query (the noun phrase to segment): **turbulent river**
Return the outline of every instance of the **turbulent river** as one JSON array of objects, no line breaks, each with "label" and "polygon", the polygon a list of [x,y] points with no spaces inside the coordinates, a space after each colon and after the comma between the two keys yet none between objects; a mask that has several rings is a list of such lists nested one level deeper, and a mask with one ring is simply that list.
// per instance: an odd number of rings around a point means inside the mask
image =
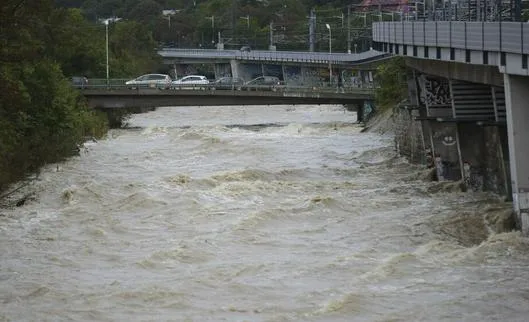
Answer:
[{"label": "turbulent river", "polygon": [[511,204],[487,193],[461,192],[448,184],[425,180],[425,169],[410,164],[396,155],[392,136],[361,132],[353,114],[338,106],[281,106],[225,107],[168,107],[132,117],[128,128],[109,131],[107,138],[86,144],[77,157],[45,167],[31,186],[35,195],[22,206],[0,209],[0,321],[529,321],[529,242],[517,232],[495,233],[495,219],[507,213]]}]

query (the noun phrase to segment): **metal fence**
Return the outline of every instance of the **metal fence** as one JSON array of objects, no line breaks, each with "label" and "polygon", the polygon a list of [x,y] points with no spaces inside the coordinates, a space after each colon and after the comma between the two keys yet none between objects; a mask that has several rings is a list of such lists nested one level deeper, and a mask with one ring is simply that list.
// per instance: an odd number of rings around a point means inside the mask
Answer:
[{"label": "metal fence", "polygon": [[373,41],[380,43],[389,43],[416,46],[423,46],[451,48],[496,52],[500,52],[520,54],[529,54],[529,24],[520,22],[473,22],[451,21],[447,22],[417,21],[404,21],[400,22],[387,22],[375,23],[373,26]]},{"label": "metal fence", "polygon": [[[339,86],[335,83],[324,82],[320,82],[304,86],[294,85],[283,82],[276,86],[261,85],[243,86],[235,86],[230,89],[222,89],[222,91],[264,91],[303,92],[330,93],[328,92],[343,93],[373,93],[376,87],[376,83],[370,82],[360,82],[353,84],[345,83]],[[138,85],[127,85],[124,83],[130,79],[108,79],[108,83],[106,79],[89,79],[88,84],[84,85],[72,85],[76,88],[84,90],[133,90],[146,89],[171,90],[194,90],[209,91],[218,90],[213,83],[209,84],[197,84],[173,85],[160,84]]]},{"label": "metal fence", "polygon": [[228,50],[202,49],[190,49],[164,48],[158,51],[158,54],[164,58],[180,58],[203,59],[225,59],[248,60],[279,62],[314,63],[331,63],[335,64],[342,63],[353,63],[379,59],[385,57],[387,54],[371,50],[360,53],[334,53],[312,52],[280,51],[262,51],[258,50],[252,51]]}]

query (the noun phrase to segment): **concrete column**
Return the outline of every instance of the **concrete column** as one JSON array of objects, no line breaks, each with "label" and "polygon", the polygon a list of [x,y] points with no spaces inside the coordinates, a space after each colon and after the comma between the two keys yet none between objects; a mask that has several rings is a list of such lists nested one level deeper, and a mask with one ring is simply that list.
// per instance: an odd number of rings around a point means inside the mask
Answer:
[{"label": "concrete column", "polygon": [[505,97],[507,117],[507,128],[508,136],[513,203],[514,209],[518,223],[524,235],[529,236],[529,145],[527,140],[529,137],[529,77],[504,74]]},{"label": "concrete column", "polygon": [[214,64],[214,68],[215,78],[217,79],[226,76],[230,76],[231,74],[231,64],[221,63],[218,63]]},{"label": "concrete column", "polygon": [[231,59],[233,60],[230,60],[231,69],[231,73],[233,77],[240,77],[239,74],[239,65],[240,65],[239,61],[235,60]]}]

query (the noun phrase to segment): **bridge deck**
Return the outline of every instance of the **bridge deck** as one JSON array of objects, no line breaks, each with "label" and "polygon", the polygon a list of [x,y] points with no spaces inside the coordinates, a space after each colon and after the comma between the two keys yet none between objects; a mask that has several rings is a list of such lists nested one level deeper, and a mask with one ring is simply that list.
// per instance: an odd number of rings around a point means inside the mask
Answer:
[{"label": "bridge deck", "polygon": [[295,63],[326,64],[330,63],[335,64],[351,65],[374,62],[388,58],[388,54],[379,51],[371,50],[360,53],[334,53],[312,52],[278,51],[262,51],[258,50],[248,52],[236,50],[193,49],[163,48],[157,52],[164,60],[168,60],[172,59],[179,60],[206,60],[212,62],[222,60],[240,60],[275,63]]},{"label": "bridge deck", "polygon": [[226,90],[218,91],[184,89],[180,90],[163,90],[151,88],[133,90],[123,89],[114,89],[88,88],[80,90],[93,108],[117,108],[140,107],[173,106],[202,106],[225,105],[268,105],[311,104],[356,104],[360,102],[374,99],[374,89],[364,88],[357,88],[353,91],[343,92],[337,88],[332,91],[318,91],[314,89],[309,89],[294,91],[289,90],[275,91],[236,91]]}]

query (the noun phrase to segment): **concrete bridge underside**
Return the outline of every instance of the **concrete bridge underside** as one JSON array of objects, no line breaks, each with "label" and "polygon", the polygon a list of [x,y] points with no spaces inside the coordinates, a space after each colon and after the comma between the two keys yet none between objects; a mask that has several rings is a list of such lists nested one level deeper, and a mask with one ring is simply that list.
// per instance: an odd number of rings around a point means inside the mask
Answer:
[{"label": "concrete bridge underside", "polygon": [[127,90],[84,90],[83,93],[90,107],[100,109],[112,109],[145,108],[168,106],[206,106],[239,105],[283,105],[316,104],[331,104],[354,105],[364,104],[365,101],[371,101],[373,95],[371,90],[360,90],[356,93],[298,92],[280,91],[276,92],[242,91],[232,91],[172,90],[143,89],[137,90]]}]

